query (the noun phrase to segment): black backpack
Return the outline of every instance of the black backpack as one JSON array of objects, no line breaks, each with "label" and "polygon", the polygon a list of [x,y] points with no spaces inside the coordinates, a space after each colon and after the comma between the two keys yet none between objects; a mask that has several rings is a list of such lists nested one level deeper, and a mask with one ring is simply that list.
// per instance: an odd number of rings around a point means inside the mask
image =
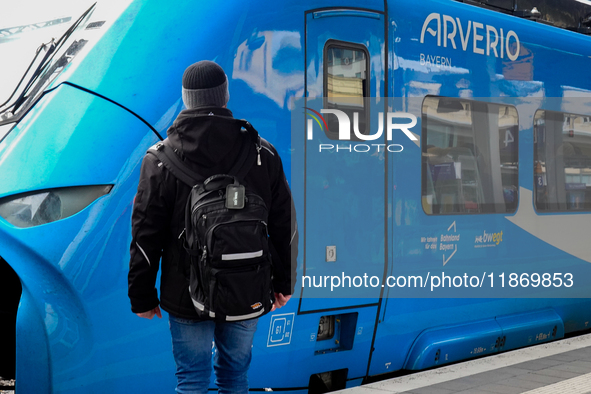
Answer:
[{"label": "black backpack", "polygon": [[186,206],[185,219],[185,229],[181,238],[190,257],[189,291],[197,314],[202,318],[212,318],[218,321],[239,321],[259,317],[269,312],[275,300],[272,283],[272,264],[268,241],[267,223],[268,211],[265,203],[261,197],[244,186],[242,179],[248,172],[256,159],[259,166],[261,143],[257,131],[245,120],[232,119],[246,129],[247,137],[252,143],[244,141],[242,150],[233,167],[228,174],[215,175],[205,179],[186,166],[168,144],[166,140],[151,147],[147,152],[155,155],[176,178],[192,187]]}]

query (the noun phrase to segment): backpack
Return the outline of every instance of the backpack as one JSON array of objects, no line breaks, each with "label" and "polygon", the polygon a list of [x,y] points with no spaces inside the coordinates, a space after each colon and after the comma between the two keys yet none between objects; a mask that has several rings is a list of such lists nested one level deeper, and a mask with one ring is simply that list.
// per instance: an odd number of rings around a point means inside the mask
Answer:
[{"label": "backpack", "polygon": [[253,165],[256,147],[257,165],[261,165],[260,158],[261,141],[257,132],[247,121],[229,118],[238,122],[245,129],[252,144],[245,140],[241,153],[229,173],[216,175],[204,179],[185,165],[165,140],[151,147],[147,152],[155,155],[176,178],[192,187],[185,209],[185,228],[180,238],[190,257],[189,278],[189,293],[199,318],[209,318],[219,321],[240,321],[259,317],[269,312],[275,300],[272,282],[272,265],[269,247],[267,226],[268,210],[262,198],[244,185],[242,179]]}]

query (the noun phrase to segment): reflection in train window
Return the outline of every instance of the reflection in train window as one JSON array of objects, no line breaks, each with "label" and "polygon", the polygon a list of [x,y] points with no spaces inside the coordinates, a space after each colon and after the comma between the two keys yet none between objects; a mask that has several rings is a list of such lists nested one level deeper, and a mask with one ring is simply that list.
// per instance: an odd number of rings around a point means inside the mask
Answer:
[{"label": "reflection in train window", "polygon": [[510,213],[516,210],[518,199],[518,115],[516,109],[512,106],[442,97],[425,97],[422,110],[422,203],[424,211],[428,214],[487,213]]},{"label": "reflection in train window", "polygon": [[[368,120],[369,112],[366,99],[369,95],[369,80],[368,76],[369,62],[369,56],[366,47],[356,44],[342,42],[329,39],[325,47],[324,56],[324,85],[325,109],[338,109],[348,114],[354,128],[355,123],[354,118],[357,112],[359,132],[366,135],[366,124]],[[338,136],[338,122],[335,115],[329,114],[325,116],[330,132],[326,134],[335,140]]]},{"label": "reflection in train window", "polygon": [[591,211],[591,117],[551,111],[540,110],[536,112],[534,120],[534,162],[535,206],[538,211]]}]

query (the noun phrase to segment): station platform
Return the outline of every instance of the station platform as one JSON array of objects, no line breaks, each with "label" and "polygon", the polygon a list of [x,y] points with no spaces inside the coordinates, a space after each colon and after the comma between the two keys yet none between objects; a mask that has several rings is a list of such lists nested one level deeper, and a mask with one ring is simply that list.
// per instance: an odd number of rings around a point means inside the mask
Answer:
[{"label": "station platform", "polygon": [[550,343],[507,352],[497,355],[416,373],[340,391],[344,394],[382,394],[386,393],[399,394],[518,394],[591,394],[591,333]]}]

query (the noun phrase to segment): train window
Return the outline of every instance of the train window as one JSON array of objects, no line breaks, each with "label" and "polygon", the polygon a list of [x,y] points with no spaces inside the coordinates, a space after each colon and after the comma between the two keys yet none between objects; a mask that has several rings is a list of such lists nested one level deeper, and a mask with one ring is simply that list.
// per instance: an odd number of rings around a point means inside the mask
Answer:
[{"label": "train window", "polygon": [[540,110],[535,113],[534,124],[534,160],[535,206],[538,211],[591,211],[591,116],[586,116],[550,111]]},{"label": "train window", "polygon": [[425,97],[422,108],[422,207],[427,214],[487,213],[510,213],[516,210],[518,199],[518,117],[517,110],[511,106],[453,98],[435,97]]},{"label": "train window", "polygon": [[[354,120],[354,113],[357,113],[359,132],[365,134],[369,116],[369,111],[366,99],[369,95],[369,80],[368,76],[369,64],[369,56],[366,46],[333,40],[329,40],[326,44],[324,50],[324,85],[325,109],[338,109],[348,114],[350,119]],[[327,136],[332,139],[338,139],[338,122],[336,116],[329,114],[326,118],[328,129]]]}]

